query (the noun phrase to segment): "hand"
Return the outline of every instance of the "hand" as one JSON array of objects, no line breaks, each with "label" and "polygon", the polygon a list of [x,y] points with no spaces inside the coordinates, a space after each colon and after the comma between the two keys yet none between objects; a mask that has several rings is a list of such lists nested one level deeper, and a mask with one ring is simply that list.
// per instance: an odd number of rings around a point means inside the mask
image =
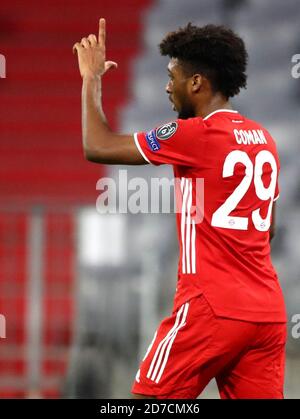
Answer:
[{"label": "hand", "polygon": [[117,68],[117,63],[110,61],[105,61],[105,48],[106,28],[106,24],[105,19],[101,18],[99,22],[99,31],[98,42],[95,35],[90,35],[86,38],[82,38],[81,42],[75,43],[73,47],[73,54],[77,51],[79,68],[82,78],[90,77],[94,78],[103,76],[109,69],[113,68]]}]

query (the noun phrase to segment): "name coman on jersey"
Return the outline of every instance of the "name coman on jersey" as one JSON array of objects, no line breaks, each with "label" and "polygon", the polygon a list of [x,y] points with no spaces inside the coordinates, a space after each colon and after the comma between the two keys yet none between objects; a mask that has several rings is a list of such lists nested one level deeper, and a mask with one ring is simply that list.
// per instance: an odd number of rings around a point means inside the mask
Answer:
[{"label": "name coman on jersey", "polygon": [[[279,196],[278,179],[280,164],[275,142],[267,130],[257,122],[247,119],[236,111],[223,109],[216,111],[204,118],[199,117],[171,122],[173,127],[176,122],[176,130],[168,136],[168,123],[165,130],[167,134],[163,140],[155,138],[159,146],[154,151],[147,142],[147,133],[141,132],[134,135],[136,144],[144,158],[153,165],[172,164],[177,187],[176,193],[179,198],[181,211],[177,215],[177,226],[180,251],[178,270],[178,279],[174,305],[174,310],[195,296],[203,294],[216,315],[248,321],[263,322],[286,322],[286,313],[283,297],[276,272],[272,264],[270,252],[269,231],[272,220],[272,204]],[[204,211],[199,223],[196,216],[199,203],[196,194],[197,179],[203,179],[204,191],[200,204]],[[153,136],[160,127],[151,131]]]}]

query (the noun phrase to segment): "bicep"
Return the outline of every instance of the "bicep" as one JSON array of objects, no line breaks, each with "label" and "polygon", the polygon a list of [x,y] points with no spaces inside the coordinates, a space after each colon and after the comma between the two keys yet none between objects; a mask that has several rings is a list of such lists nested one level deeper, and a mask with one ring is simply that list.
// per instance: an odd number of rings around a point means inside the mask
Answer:
[{"label": "bicep", "polygon": [[143,156],[137,147],[133,135],[121,135],[112,133],[110,136],[109,141],[107,141],[107,145],[88,150],[85,150],[85,155],[86,159],[92,162],[106,164],[116,164],[135,165],[139,165],[148,164],[148,163]]}]

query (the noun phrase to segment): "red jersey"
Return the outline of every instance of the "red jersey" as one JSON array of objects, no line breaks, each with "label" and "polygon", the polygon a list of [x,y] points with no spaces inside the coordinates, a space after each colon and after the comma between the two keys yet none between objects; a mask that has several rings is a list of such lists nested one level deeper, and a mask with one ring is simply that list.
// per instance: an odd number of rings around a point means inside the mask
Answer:
[{"label": "red jersey", "polygon": [[176,180],[177,196],[181,211],[177,213],[177,222],[180,251],[178,271],[178,280],[174,305],[175,309],[194,297],[203,293],[217,316],[256,322],[286,322],[286,312],[282,292],[270,257],[269,231],[272,220],[272,204],[279,197],[278,178],[280,165],[275,142],[266,129],[256,122],[248,119],[233,110],[220,109],[203,118],[197,117],[185,120],[177,120],[145,133],[138,133],[134,135],[137,147],[145,159],[155,165],[172,164]]}]

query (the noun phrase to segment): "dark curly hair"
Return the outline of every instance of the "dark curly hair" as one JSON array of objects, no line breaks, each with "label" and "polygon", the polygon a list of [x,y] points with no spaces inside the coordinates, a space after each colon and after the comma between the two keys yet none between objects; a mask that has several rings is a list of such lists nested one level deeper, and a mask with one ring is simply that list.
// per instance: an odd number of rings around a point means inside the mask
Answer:
[{"label": "dark curly hair", "polygon": [[241,88],[245,88],[247,79],[246,70],[248,56],[244,42],[241,38],[230,29],[223,26],[218,26],[210,24],[203,27],[198,27],[189,23],[186,27],[177,29],[177,31],[168,33],[159,45],[160,51],[162,55],[177,59],[182,62],[186,71],[190,75],[197,72],[201,74],[209,80],[214,92],[220,92],[227,98],[231,97],[239,93]]}]

